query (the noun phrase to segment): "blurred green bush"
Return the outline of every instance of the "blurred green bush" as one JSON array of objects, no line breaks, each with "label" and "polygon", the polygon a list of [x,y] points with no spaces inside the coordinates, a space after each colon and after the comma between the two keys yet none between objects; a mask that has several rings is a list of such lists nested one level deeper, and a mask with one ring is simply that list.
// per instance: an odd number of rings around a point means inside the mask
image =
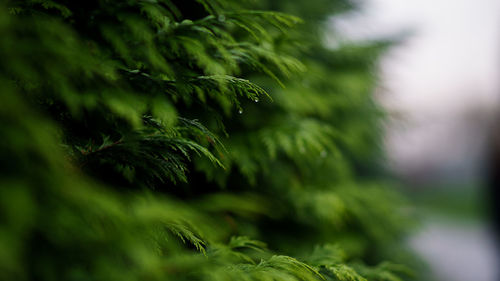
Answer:
[{"label": "blurred green bush", "polygon": [[406,202],[380,179],[384,172],[379,168],[382,112],[373,101],[372,92],[376,79],[374,62],[387,43],[329,49],[322,43],[327,17],[354,8],[346,1],[311,0],[307,1],[147,0],[125,0],[59,1],[30,0],[10,1],[0,6],[0,81],[0,280],[403,280],[412,274],[404,265],[409,259],[401,241],[411,224],[402,210]]}]

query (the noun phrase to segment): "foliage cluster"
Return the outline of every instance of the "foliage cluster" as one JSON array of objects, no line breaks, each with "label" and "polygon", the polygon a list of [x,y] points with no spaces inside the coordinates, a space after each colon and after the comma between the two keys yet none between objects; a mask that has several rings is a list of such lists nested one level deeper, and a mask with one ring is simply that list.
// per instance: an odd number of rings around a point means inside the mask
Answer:
[{"label": "foliage cluster", "polygon": [[403,280],[412,274],[402,264],[408,259],[400,244],[409,225],[402,211],[405,202],[378,177],[381,172],[375,160],[380,155],[380,111],[373,102],[374,60],[385,47],[385,43],[329,49],[321,42],[326,18],[352,7],[347,1],[311,0],[307,1],[155,0],[92,0],[83,2],[66,0],[21,0],[2,3],[0,8],[0,218],[0,280],[397,280]]}]

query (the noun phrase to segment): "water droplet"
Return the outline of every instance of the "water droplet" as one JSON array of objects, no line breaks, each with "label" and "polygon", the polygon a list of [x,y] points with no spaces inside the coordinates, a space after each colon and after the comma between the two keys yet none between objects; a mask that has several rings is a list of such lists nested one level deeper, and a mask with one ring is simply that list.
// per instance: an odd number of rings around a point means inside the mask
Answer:
[{"label": "water droplet", "polygon": [[243,109],[240,108],[238,111],[239,114],[242,114],[243,113]]},{"label": "water droplet", "polygon": [[260,101],[259,100],[256,96],[254,99],[254,103],[255,101],[256,103]]},{"label": "water droplet", "polygon": [[219,15],[218,17],[218,21],[223,22],[227,19],[226,18],[224,15]]},{"label": "water droplet", "polygon": [[324,158],[327,156],[327,152],[328,151],[325,150],[321,151],[320,155],[323,159]]}]

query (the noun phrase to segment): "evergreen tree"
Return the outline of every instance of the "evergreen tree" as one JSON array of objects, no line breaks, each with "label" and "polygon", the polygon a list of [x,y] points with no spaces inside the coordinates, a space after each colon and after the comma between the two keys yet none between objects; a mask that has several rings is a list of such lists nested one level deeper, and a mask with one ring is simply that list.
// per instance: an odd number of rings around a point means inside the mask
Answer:
[{"label": "evergreen tree", "polygon": [[409,276],[402,241],[409,225],[400,211],[405,202],[380,179],[378,166],[381,112],[373,102],[374,60],[387,44],[381,43],[330,50],[322,42],[325,18],[353,7],[348,2],[319,0],[300,1],[160,0],[94,0],[85,2],[62,0],[19,0],[0,5],[0,136],[0,279],[5,280],[403,280]]}]

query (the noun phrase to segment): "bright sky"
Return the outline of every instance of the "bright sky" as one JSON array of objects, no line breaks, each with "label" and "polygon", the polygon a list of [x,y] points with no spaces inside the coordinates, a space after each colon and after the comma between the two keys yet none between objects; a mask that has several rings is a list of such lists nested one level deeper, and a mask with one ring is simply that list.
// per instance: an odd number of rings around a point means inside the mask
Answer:
[{"label": "bright sky", "polygon": [[430,172],[460,174],[471,172],[471,164],[480,161],[489,122],[500,107],[500,0],[365,0],[364,9],[346,17],[332,21],[338,31],[349,39],[358,40],[378,38],[411,31],[411,35],[400,45],[394,48],[383,60],[381,64],[382,80],[380,90],[380,101],[391,111],[395,111],[400,119],[390,127],[387,136],[387,149],[394,165],[405,172],[410,171],[414,174]]}]

